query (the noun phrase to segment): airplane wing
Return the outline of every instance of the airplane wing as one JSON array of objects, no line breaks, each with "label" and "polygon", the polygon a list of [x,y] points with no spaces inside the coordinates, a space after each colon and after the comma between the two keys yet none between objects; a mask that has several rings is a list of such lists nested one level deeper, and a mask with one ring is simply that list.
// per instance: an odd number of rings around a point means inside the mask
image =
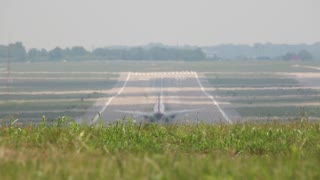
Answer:
[{"label": "airplane wing", "polygon": [[146,118],[152,117],[153,114],[152,113],[137,111],[129,111],[115,110],[115,112],[118,112],[128,114],[134,115],[135,117],[140,116],[142,116]]},{"label": "airplane wing", "polygon": [[173,116],[173,117],[179,114],[183,114],[189,112],[195,112],[200,110],[202,109],[191,109],[187,110],[183,110],[173,111],[169,111],[165,112],[165,115],[171,117],[169,116]]}]

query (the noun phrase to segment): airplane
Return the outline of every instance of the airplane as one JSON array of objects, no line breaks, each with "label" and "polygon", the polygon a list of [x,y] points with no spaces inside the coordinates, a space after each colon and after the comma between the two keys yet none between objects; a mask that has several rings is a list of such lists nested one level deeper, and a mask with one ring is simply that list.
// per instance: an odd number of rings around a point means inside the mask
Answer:
[{"label": "airplane", "polygon": [[[130,111],[114,110],[117,112],[135,115],[135,117],[142,117],[145,119],[150,121],[151,122],[159,122],[163,120],[166,122],[168,122],[173,119],[178,115],[180,114],[184,114],[188,112],[194,112],[200,110],[198,109],[179,110],[175,111],[165,111],[165,106],[162,102],[161,100],[157,100],[159,101],[154,105],[153,110],[153,112],[148,112],[134,111]],[[157,98],[159,99],[161,99],[162,98]]]},{"label": "airplane", "polygon": [[179,114],[184,114],[188,112],[194,112],[199,110],[201,109],[191,109],[185,110],[171,111],[167,111],[163,102],[163,92],[162,90],[163,82],[161,78],[161,86],[160,93],[158,96],[158,100],[156,104],[155,104],[153,108],[153,112],[148,112],[134,111],[130,111],[114,110],[117,112],[135,115],[137,117],[144,117],[144,119],[148,120],[151,122],[158,122],[163,120],[167,122],[168,122],[173,119]]}]

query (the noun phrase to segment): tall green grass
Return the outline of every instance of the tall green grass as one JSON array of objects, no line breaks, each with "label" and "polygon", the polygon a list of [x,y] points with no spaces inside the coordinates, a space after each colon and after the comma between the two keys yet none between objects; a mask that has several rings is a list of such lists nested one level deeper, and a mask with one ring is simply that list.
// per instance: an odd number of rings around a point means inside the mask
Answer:
[{"label": "tall green grass", "polygon": [[319,179],[320,175],[318,168],[320,164],[320,122],[300,122],[285,124],[276,123],[258,124],[238,124],[232,125],[218,124],[214,125],[202,124],[177,125],[149,124],[137,124],[132,121],[125,122],[119,121],[113,124],[105,125],[103,123],[95,125],[88,125],[78,124],[66,117],[61,117],[54,123],[47,123],[44,117],[43,123],[36,126],[17,126],[18,122],[12,121],[10,125],[3,125],[0,129],[0,178],[14,179],[19,178],[32,179],[36,178],[53,179],[86,179],[90,178],[101,179],[109,178],[128,179],[208,179],[216,178],[223,179],[274,179]]}]

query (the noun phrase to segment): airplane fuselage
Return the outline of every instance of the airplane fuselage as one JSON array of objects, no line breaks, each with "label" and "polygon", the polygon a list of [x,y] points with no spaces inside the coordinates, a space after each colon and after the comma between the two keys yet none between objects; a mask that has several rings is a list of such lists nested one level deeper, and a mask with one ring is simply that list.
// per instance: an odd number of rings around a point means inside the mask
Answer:
[{"label": "airplane fuselage", "polygon": [[161,120],[165,114],[165,106],[163,102],[163,80],[161,77],[161,83],[160,90],[157,100],[157,102],[154,106],[153,110],[154,114],[154,118],[157,120]]}]

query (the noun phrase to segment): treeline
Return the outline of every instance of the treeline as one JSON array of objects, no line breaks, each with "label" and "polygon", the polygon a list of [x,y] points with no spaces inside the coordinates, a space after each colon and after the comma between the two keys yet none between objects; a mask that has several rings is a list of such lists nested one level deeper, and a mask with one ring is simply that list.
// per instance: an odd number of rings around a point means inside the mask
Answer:
[{"label": "treeline", "polygon": [[309,44],[311,45],[305,44],[297,44],[293,45],[283,44],[277,44],[267,43],[263,44],[261,43],[257,43],[251,46],[249,45],[243,45],[229,44],[213,46],[205,47],[202,48],[207,55],[208,59],[237,59],[235,60],[247,59],[268,60],[275,59],[280,60],[278,59],[287,60],[320,60],[320,41],[319,43]]},{"label": "treeline", "polygon": [[10,45],[0,45],[0,62],[7,61],[10,59],[10,61],[50,61],[73,60],[81,61],[84,60],[185,60],[189,61],[198,60],[243,60],[247,59],[266,60],[320,60],[320,43],[310,44],[312,45],[302,44],[293,45],[265,43],[267,44],[256,43],[252,46],[246,45],[240,45],[230,44],[204,47],[182,46],[168,46],[160,44],[150,44],[145,46],[133,47],[129,47],[123,46],[119,47],[97,48],[90,51],[81,46],[77,46],[69,48],[63,48],[57,47],[51,50],[31,48],[27,51],[23,44],[20,42],[9,44]]},{"label": "treeline", "polygon": [[21,42],[17,42],[8,46],[0,45],[0,60],[4,61],[9,58],[13,61],[47,61],[70,60],[202,60],[206,59],[205,53],[199,48],[183,48],[163,46],[154,46],[150,47],[146,46],[142,47],[122,47],[114,48],[116,47],[106,48],[97,48],[91,51],[86,50],[84,47],[78,46],[62,49],[64,48],[57,47],[51,50],[41,49],[37,49],[33,48],[27,51]]},{"label": "treeline", "polygon": [[1,45],[0,46],[0,61],[5,61],[9,59],[13,61],[22,61],[26,60],[27,56],[27,53],[25,48],[22,43],[18,42],[17,43],[11,44],[7,45],[9,46]]}]

